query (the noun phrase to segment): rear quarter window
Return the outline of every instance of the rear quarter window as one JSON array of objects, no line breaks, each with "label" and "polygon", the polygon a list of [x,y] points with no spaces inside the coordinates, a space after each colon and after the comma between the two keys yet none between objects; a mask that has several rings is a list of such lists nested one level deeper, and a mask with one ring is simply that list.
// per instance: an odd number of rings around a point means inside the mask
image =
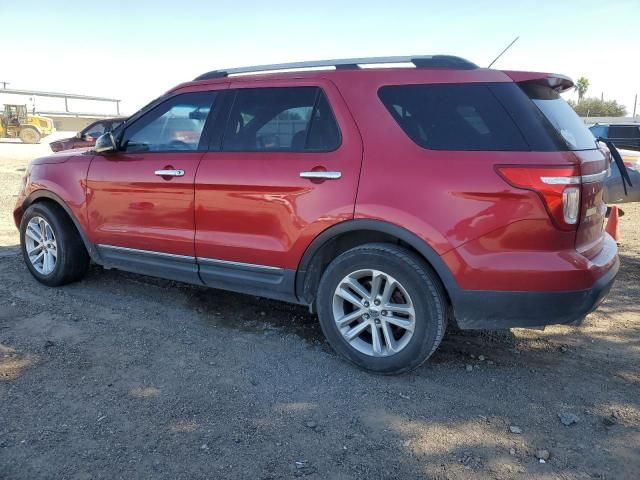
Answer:
[{"label": "rear quarter window", "polygon": [[492,92],[488,84],[445,84],[443,85],[407,85],[382,87],[377,94],[393,117],[408,136],[416,143],[425,148],[437,150],[508,151],[530,150],[528,143],[510,115]]}]

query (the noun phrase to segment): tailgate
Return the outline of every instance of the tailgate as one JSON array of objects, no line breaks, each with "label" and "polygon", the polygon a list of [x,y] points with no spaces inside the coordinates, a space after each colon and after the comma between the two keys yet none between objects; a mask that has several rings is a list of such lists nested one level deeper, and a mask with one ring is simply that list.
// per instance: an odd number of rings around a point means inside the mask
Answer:
[{"label": "tailgate", "polygon": [[595,150],[574,151],[575,156],[579,159],[582,179],[581,196],[581,206],[580,217],[576,237],[576,248],[580,253],[588,258],[592,258],[602,250],[604,238],[604,232],[603,228],[606,212],[606,205],[603,199],[604,183],[610,163],[610,154],[606,151],[599,149]]}]

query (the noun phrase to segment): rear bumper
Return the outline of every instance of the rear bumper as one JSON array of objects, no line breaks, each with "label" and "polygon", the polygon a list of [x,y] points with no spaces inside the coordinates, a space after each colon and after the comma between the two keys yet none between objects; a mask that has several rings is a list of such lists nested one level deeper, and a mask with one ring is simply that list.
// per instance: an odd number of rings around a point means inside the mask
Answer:
[{"label": "rear bumper", "polygon": [[588,314],[597,308],[611,289],[619,269],[619,259],[616,255],[608,270],[597,280],[591,288],[581,290],[544,292],[538,291],[503,291],[457,290],[452,299],[456,321],[461,329],[493,329],[527,327],[538,327],[555,324],[579,323]]}]

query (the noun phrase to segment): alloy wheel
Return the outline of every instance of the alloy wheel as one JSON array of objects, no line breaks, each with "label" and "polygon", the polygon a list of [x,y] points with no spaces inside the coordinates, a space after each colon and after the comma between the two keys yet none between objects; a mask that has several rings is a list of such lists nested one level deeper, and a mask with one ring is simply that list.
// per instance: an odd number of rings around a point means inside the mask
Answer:
[{"label": "alloy wheel", "polygon": [[333,300],[333,317],[342,336],[353,348],[369,356],[384,357],[396,354],[405,348],[413,335],[415,328],[415,311],[412,300],[406,290],[398,280],[384,272],[372,269],[364,269],[355,271],[344,277],[335,290]]},{"label": "alloy wheel", "polygon": [[51,225],[43,218],[39,216],[35,216],[29,220],[25,233],[25,245],[29,260],[37,272],[43,275],[48,275],[52,273],[56,266],[58,253],[56,240]]}]

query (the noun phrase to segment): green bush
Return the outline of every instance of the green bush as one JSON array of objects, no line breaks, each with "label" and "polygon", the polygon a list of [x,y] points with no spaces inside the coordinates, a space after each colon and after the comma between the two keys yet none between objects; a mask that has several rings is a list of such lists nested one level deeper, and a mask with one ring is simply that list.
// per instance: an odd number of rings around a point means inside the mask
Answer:
[{"label": "green bush", "polygon": [[609,117],[625,116],[627,112],[625,107],[619,104],[614,100],[607,101],[591,97],[593,98],[585,98],[578,102],[571,100],[567,101],[580,117],[592,117],[596,116]]}]

